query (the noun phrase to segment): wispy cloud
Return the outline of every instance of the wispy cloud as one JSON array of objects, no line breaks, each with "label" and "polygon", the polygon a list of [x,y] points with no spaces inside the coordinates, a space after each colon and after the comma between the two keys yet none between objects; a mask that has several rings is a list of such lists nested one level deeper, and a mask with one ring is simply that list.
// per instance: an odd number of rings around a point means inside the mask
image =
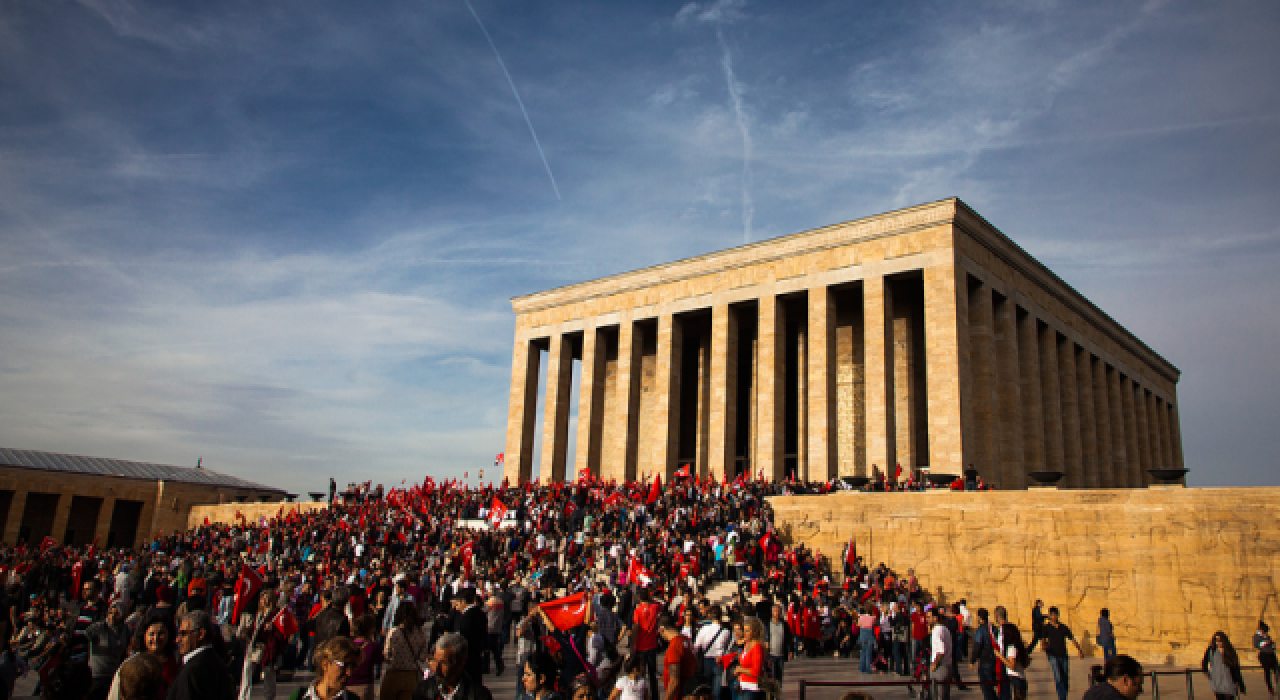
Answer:
[{"label": "wispy cloud", "polygon": [[[19,3],[0,15],[0,396],[0,444],[183,463],[203,454],[207,465],[292,488],[322,475],[391,481],[488,465],[504,439],[512,325],[509,297],[952,195],[961,197],[1182,369],[1183,433],[1190,463],[1231,462],[1211,478],[1257,484],[1275,478],[1247,465],[1268,465],[1270,387],[1280,380],[1264,352],[1277,342],[1269,304],[1280,299],[1273,194],[1280,185],[1280,95],[1267,68],[1280,60],[1280,17],[1266,0],[1244,0],[1228,10],[1182,0],[1138,4],[1033,2],[810,4],[708,0],[673,8],[659,4],[460,5],[397,0],[364,9],[326,0],[262,5],[168,5],[151,0],[87,0],[65,5]],[[504,94],[474,32],[480,26],[514,97]],[[562,200],[547,199],[538,164]]]},{"label": "wispy cloud", "polygon": [[716,42],[720,50],[720,64],[737,128],[741,137],[741,216],[743,243],[751,242],[755,207],[751,192],[752,140],[750,122],[744,99],[744,87],[735,74],[732,52],[724,34],[724,26],[742,18],[742,9],[745,4],[744,0],[716,0],[710,3],[691,2],[682,7],[675,19],[676,26],[686,26],[692,23],[708,23],[714,25]]}]

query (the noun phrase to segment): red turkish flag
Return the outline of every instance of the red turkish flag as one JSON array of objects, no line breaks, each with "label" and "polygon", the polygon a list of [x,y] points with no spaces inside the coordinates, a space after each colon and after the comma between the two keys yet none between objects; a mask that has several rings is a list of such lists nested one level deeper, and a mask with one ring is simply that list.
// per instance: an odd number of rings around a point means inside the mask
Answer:
[{"label": "red turkish flag", "polygon": [[508,511],[508,509],[502,501],[495,496],[491,507],[490,520],[495,528],[501,523]]},{"label": "red turkish flag", "polygon": [[233,623],[238,623],[242,612],[249,603],[261,590],[263,586],[263,581],[260,575],[247,566],[242,564],[242,570],[236,585],[232,619]]},{"label": "red turkish flag", "polygon": [[638,583],[643,586],[647,586],[653,578],[652,572],[639,562],[638,558],[631,557],[627,573],[627,581],[631,583]]},{"label": "red turkish flag", "polygon": [[856,553],[856,544],[853,538],[851,537],[846,549],[845,556],[846,571],[850,571],[855,564],[857,556]]},{"label": "red turkish flag", "polygon": [[49,548],[57,545],[57,541],[51,537],[47,536],[42,539],[40,546],[40,551],[43,552]]},{"label": "red turkish flag", "polygon": [[646,504],[652,504],[659,499],[662,491],[662,486],[661,477],[659,474],[651,485],[649,492],[646,499]]},{"label": "red turkish flag", "polygon": [[691,474],[690,465],[688,464],[683,464],[676,472],[676,476],[684,478],[688,478]]},{"label": "red turkish flag", "polygon": [[615,506],[621,503],[622,498],[620,494],[616,492],[604,499],[604,505]]},{"label": "red turkish flag", "polygon": [[589,601],[586,591],[556,600],[540,604],[541,608],[555,627],[562,631],[568,630],[585,622]]},{"label": "red turkish flag", "polygon": [[281,635],[287,638],[291,637],[299,631],[299,627],[296,619],[292,612],[287,608],[282,608],[272,622]]}]

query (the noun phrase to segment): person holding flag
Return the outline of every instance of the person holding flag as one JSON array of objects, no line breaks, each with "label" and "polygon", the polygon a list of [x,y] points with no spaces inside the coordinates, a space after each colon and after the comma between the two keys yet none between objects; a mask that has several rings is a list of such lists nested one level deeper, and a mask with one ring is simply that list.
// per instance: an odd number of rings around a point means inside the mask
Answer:
[{"label": "person holding flag", "polygon": [[595,680],[595,671],[586,660],[588,655],[589,627],[594,615],[589,592],[583,592],[540,604],[534,609],[549,632],[548,636],[560,647],[560,678],[571,681],[584,673]]},{"label": "person holding flag", "polygon": [[[245,656],[240,683],[239,700],[249,700],[253,684],[258,674],[262,673],[266,700],[273,700],[276,696],[276,678],[280,652],[288,641],[277,625],[277,618],[286,611],[277,607],[278,595],[273,589],[261,588],[258,600],[258,609],[255,614],[243,614],[237,635],[245,645]],[[292,628],[295,633],[297,628],[295,623]]]}]

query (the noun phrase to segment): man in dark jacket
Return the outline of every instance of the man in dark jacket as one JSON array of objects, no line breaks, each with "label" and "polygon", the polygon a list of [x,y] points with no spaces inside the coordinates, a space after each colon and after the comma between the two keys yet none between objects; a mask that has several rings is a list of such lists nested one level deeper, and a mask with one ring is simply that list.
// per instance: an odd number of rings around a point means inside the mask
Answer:
[{"label": "man in dark jacket", "polygon": [[430,677],[417,683],[411,700],[437,700],[443,696],[453,700],[492,700],[491,692],[480,682],[479,676],[471,676],[467,671],[469,654],[467,641],[462,635],[455,633],[447,633],[440,638],[436,644],[432,657],[428,663],[433,673]]},{"label": "man in dark jacket", "polygon": [[234,685],[223,660],[213,648],[212,643],[215,634],[221,634],[214,627],[207,611],[195,611],[184,616],[177,634],[178,649],[183,655],[183,665],[167,693],[166,700],[233,700],[236,696]]},{"label": "man in dark jacket", "polygon": [[1104,667],[1105,682],[1095,684],[1083,695],[1083,700],[1135,700],[1143,691],[1143,670],[1141,664],[1128,655],[1117,655],[1108,660]]},{"label": "man in dark jacket", "polygon": [[315,631],[313,649],[318,648],[330,639],[339,636],[349,637],[351,633],[349,621],[344,610],[349,599],[349,594],[345,588],[336,588],[332,593],[327,607],[316,615],[312,622]]},{"label": "man in dark jacket", "polygon": [[982,690],[985,700],[998,700],[998,690],[995,684],[996,680],[996,659],[994,651],[995,640],[992,635],[992,629],[989,623],[989,611],[985,608],[979,608],[977,612],[978,623],[973,635],[973,647],[970,659],[970,669],[977,667],[980,682],[984,684]]},{"label": "man in dark jacket", "polygon": [[452,631],[459,634],[466,640],[469,650],[466,660],[466,673],[477,681],[481,678],[484,668],[483,652],[487,649],[488,635],[487,617],[476,601],[476,592],[473,587],[460,588],[454,599],[455,613],[453,617]]}]

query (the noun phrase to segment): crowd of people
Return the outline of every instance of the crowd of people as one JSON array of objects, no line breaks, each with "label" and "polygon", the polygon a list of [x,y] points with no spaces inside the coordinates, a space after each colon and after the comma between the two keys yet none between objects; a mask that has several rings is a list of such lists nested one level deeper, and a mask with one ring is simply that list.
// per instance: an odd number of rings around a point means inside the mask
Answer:
[{"label": "crowd of people", "polygon": [[[967,661],[987,700],[1026,697],[1025,668],[1036,645],[1043,643],[1065,700],[1067,644],[1075,641],[1053,610],[1036,616],[1029,644],[1003,608],[970,610],[964,600],[939,606],[913,573],[862,560],[852,544],[833,557],[778,538],[767,496],[848,488],[840,482],[798,484],[739,478],[731,483],[684,477],[669,483],[606,483],[595,480],[474,488],[431,480],[397,489],[351,488],[327,508],[305,511],[282,505],[275,517],[202,524],[183,532],[159,533],[140,551],[66,547],[53,542],[0,548],[0,640],[0,690],[11,696],[15,676],[28,668],[39,674],[41,695],[51,700],[247,700],[254,687],[275,700],[277,682],[306,670],[315,676],[289,700],[490,700],[483,677],[507,673],[503,650],[514,644],[519,700],[759,700],[776,693],[787,663],[798,655],[857,658],[860,671],[935,681],[941,697],[963,684],[962,662]],[[1236,652],[1227,644],[1206,651],[1205,670],[1216,680],[1228,675],[1242,692]],[[1110,645],[1108,667],[1126,679],[1136,663]],[[1269,635],[1254,646],[1275,653]]]}]

